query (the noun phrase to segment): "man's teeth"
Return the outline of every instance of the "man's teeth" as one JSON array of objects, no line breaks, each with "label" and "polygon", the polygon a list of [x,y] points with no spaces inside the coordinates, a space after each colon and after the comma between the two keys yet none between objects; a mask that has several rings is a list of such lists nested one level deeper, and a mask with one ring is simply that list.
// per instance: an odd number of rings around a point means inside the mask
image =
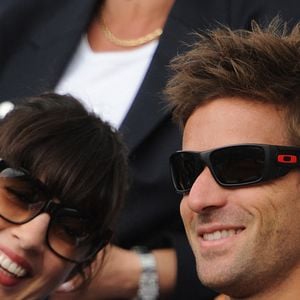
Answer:
[{"label": "man's teeth", "polygon": [[204,233],[203,235],[203,239],[207,241],[217,240],[225,238],[227,238],[234,235],[242,231],[240,229],[238,230],[230,229],[232,230],[225,230],[217,231],[210,233]]},{"label": "man's teeth", "polygon": [[14,262],[7,256],[2,252],[0,252],[0,266],[7,271],[17,277],[22,277],[26,275],[26,270],[19,265],[18,265]]}]

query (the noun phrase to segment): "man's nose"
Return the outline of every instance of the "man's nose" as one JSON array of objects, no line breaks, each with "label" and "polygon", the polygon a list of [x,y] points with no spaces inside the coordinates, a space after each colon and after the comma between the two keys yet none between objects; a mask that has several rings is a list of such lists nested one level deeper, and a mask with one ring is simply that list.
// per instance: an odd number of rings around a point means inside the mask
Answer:
[{"label": "man's nose", "polygon": [[19,246],[23,249],[29,251],[41,251],[45,247],[46,243],[46,239],[47,231],[49,224],[50,220],[50,216],[46,213],[42,213],[30,221],[24,224],[15,225],[12,231],[14,236],[19,240]]},{"label": "man's nose", "polygon": [[221,207],[225,205],[227,201],[227,197],[229,190],[221,186],[216,182],[207,166],[202,173],[198,176],[193,185],[187,197],[187,203],[191,210],[197,213],[199,213],[209,208],[214,208]]}]

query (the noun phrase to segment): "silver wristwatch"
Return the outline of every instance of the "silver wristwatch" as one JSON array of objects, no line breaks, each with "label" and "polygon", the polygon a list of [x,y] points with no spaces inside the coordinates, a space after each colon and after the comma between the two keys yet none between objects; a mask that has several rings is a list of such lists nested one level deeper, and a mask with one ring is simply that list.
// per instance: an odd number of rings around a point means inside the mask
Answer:
[{"label": "silver wristwatch", "polygon": [[159,287],[158,276],[156,268],[156,262],[155,258],[153,254],[143,247],[135,247],[132,249],[137,252],[140,258],[142,269],[139,281],[139,286],[138,290],[137,295],[133,300],[154,300],[158,299],[159,295]]}]

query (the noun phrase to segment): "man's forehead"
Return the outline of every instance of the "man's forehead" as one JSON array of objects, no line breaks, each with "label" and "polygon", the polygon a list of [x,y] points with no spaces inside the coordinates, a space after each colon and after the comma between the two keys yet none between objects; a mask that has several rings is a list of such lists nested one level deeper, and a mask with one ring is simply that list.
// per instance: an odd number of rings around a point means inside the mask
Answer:
[{"label": "man's forehead", "polygon": [[183,148],[185,149],[201,151],[233,144],[248,143],[282,144],[286,144],[286,125],[284,121],[283,111],[281,111],[274,105],[255,101],[251,101],[235,97],[237,98],[218,98],[210,101],[196,108],[186,123],[183,133]]}]

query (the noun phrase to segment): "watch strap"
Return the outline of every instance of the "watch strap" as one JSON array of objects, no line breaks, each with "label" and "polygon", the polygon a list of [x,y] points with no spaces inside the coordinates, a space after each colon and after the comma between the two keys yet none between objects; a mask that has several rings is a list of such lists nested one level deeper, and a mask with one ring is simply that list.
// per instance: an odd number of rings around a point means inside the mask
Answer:
[{"label": "watch strap", "polygon": [[159,295],[159,286],[157,270],[156,265],[156,260],[153,254],[143,247],[133,247],[134,251],[136,251],[140,258],[141,265],[142,269],[139,281],[139,286],[138,290],[137,295],[133,300],[154,300],[158,299]]}]

